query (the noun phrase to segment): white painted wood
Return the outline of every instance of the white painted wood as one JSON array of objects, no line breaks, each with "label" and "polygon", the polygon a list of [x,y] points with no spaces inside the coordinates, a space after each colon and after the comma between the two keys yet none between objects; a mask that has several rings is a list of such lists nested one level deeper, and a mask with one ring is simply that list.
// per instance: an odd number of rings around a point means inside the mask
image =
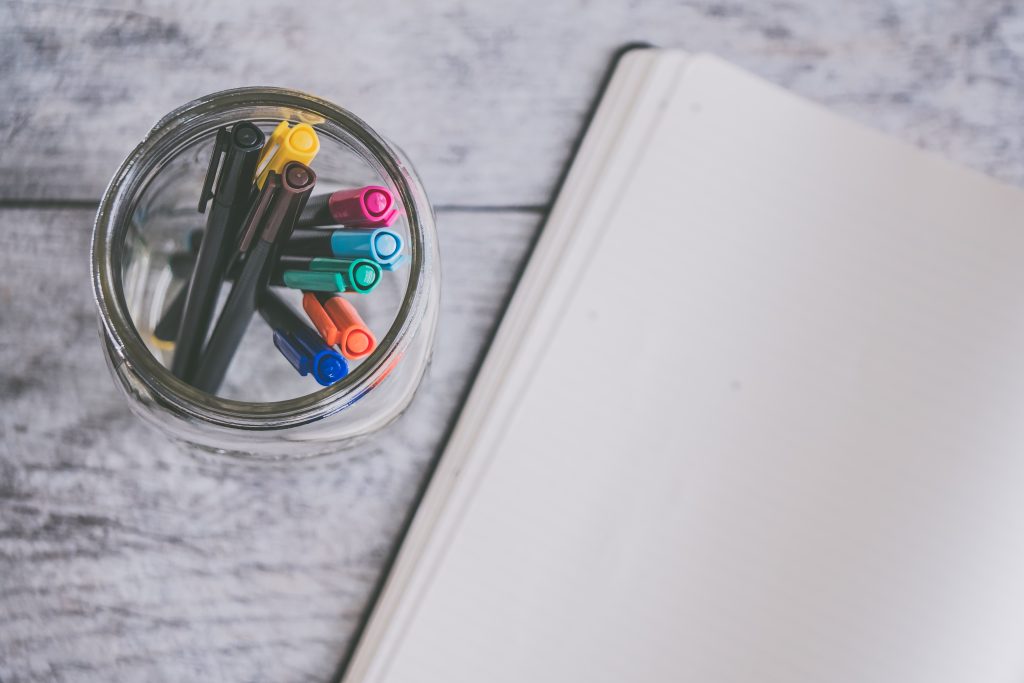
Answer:
[{"label": "white painted wood", "polygon": [[[631,39],[712,52],[850,116],[1016,183],[1024,183],[1024,63],[1024,13],[1013,3],[900,0],[883,2],[718,0],[614,2],[333,2],[115,0],[91,3],[0,1],[0,681],[321,681],[327,677],[342,654],[428,462],[451,420],[538,221],[538,212],[439,212],[446,289],[434,368],[412,408],[387,436],[341,463],[284,469],[221,468],[185,457],[132,418],[107,376],[98,345],[87,271],[91,210],[34,211],[2,207],[38,201],[96,200],[119,161],[163,113],[196,96],[238,85],[268,84],[303,89],[348,107],[403,147],[419,170],[435,203],[455,207],[537,206],[547,203],[614,49]],[[298,54],[313,50],[320,56],[315,68],[300,71]]]},{"label": "white painted wood", "polygon": [[7,210],[0,212],[0,404],[0,681],[126,680],[324,681],[341,659],[427,466],[450,422],[538,221],[533,213],[440,212],[438,219],[445,270],[440,328],[432,367],[410,411],[380,438],[332,463],[257,468],[201,462],[182,452],[130,414],[102,359],[88,280],[88,245],[93,213],[86,210]]},{"label": "white painted wood", "polygon": [[[96,199],[121,159],[162,114],[194,97],[233,86],[263,84],[303,89],[348,107],[403,147],[418,168],[434,201],[442,205],[539,205],[547,202],[613,51],[623,43],[643,39],[662,46],[714,52],[758,74],[870,124],[1017,183],[1024,183],[1024,128],[1018,124],[1024,101],[1024,15],[1017,4],[974,0],[891,0],[887,2],[718,0],[619,2],[470,2],[466,0],[343,2],[315,0],[290,5],[274,0],[177,1],[117,0],[96,4],[7,2],[0,4],[0,199]],[[317,56],[312,68],[302,66],[311,53]]]}]

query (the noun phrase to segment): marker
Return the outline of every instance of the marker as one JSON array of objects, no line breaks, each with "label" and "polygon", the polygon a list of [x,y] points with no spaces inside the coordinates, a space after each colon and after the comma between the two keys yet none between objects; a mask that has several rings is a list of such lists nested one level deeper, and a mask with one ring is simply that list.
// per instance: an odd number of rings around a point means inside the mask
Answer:
[{"label": "marker", "polygon": [[219,129],[197,209],[202,213],[211,199],[212,203],[203,237],[197,248],[195,266],[192,270],[180,323],[175,338],[175,350],[170,369],[177,377],[189,381],[197,366],[215,310],[217,299],[239,230],[248,210],[257,163],[265,138],[261,130],[250,122],[241,122],[228,129]]},{"label": "marker", "polygon": [[371,293],[382,281],[382,266],[368,259],[341,259],[321,257],[281,256],[270,284],[282,282],[287,286],[302,289],[313,289],[309,287],[297,286],[284,282],[283,273],[291,271],[307,271],[331,273],[338,273],[342,276],[343,289],[320,289],[316,291],[348,291],[361,294]]},{"label": "marker", "polygon": [[[328,292],[349,292],[359,294],[368,294],[378,286],[382,279],[382,267],[369,259],[350,260],[320,257],[296,256],[281,256],[272,270],[269,285],[306,290]],[[181,317],[185,293],[183,289],[175,298],[161,317],[154,332],[157,339],[172,342]],[[235,262],[229,271],[226,279],[233,280],[242,272],[242,262]]]},{"label": "marker", "polygon": [[246,221],[235,258],[244,260],[242,268],[234,282],[227,300],[207,344],[194,377],[185,379],[198,389],[211,393],[217,393],[236,350],[257,307],[258,300],[266,289],[281,247],[288,239],[294,227],[294,223],[316,182],[316,173],[302,163],[292,161],[285,165],[282,175],[272,173],[259,193]]},{"label": "marker", "polygon": [[372,260],[383,266],[395,263],[400,259],[403,246],[402,239],[396,232],[383,228],[376,229],[346,229],[329,231],[314,229],[296,229],[285,249],[286,254],[307,255],[323,255],[329,253],[338,258],[349,259],[363,258]]},{"label": "marker", "polygon": [[258,166],[259,172],[256,184],[261,190],[271,172],[280,174],[288,162],[295,161],[308,166],[320,149],[319,139],[315,131],[309,124],[299,123],[292,128],[287,121],[281,121],[273,131],[259,158]]},{"label": "marker", "polygon": [[275,345],[296,370],[303,376],[310,374],[323,386],[329,386],[347,376],[349,370],[347,362],[340,354],[329,346],[283,301],[273,292],[267,291],[261,298],[259,308],[261,315],[274,332],[273,340]]},{"label": "marker", "polygon": [[390,226],[399,215],[392,193],[386,188],[379,186],[368,186],[360,188],[339,190],[329,194],[323,194],[311,197],[299,219],[298,227],[312,227],[338,224],[355,228],[373,228]]},{"label": "marker", "polygon": [[[325,292],[341,292],[346,291],[344,279],[340,273],[293,270],[287,270],[282,273],[281,282],[284,286],[296,289]],[[276,284],[272,278],[271,283]]]},{"label": "marker", "polygon": [[302,299],[303,308],[325,342],[330,345],[338,345],[343,356],[351,360],[363,358],[373,352],[377,343],[375,337],[363,321],[352,303],[342,297],[305,292]]}]

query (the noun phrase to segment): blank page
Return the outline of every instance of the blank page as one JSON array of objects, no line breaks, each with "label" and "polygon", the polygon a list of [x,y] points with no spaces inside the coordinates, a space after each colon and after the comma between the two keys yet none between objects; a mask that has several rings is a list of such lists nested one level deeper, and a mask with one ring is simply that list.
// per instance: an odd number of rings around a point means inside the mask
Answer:
[{"label": "blank page", "polygon": [[[475,390],[452,443],[465,459],[384,641],[365,678],[376,683],[702,682],[1011,682],[1024,678],[1024,234],[1023,193],[866,130],[708,56],[686,60],[661,95],[647,140],[621,185],[599,189],[618,193],[606,211],[564,229],[587,235],[585,265],[544,297],[529,326],[503,327],[494,347],[511,358],[487,396]],[[529,353],[509,350],[523,328]]]}]

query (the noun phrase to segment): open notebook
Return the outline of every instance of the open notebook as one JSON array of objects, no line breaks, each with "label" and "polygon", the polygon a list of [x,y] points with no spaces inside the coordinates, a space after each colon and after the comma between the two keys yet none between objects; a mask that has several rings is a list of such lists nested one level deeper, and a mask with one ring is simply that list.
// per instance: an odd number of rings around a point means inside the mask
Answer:
[{"label": "open notebook", "polygon": [[637,50],[621,59],[346,672],[346,683],[739,682],[1007,682],[1024,680],[1024,193],[853,124],[711,57],[664,50]]}]

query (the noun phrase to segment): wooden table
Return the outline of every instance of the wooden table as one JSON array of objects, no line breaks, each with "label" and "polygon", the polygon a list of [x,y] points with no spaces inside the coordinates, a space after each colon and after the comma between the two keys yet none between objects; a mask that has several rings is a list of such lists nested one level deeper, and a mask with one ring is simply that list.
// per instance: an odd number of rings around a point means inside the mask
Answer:
[{"label": "wooden table", "polygon": [[[434,458],[492,332],[613,50],[631,40],[710,51],[847,115],[1018,185],[1024,183],[1024,15],[1014,3],[962,0],[884,2],[712,0],[622,2],[367,2],[178,2],[34,3],[0,2],[0,460],[0,681],[321,681],[329,679],[347,647],[429,462]],[[201,94],[245,84],[281,85],[316,93],[356,112],[404,148],[422,175],[438,211],[445,279],[441,323],[433,368],[410,412],[381,438],[336,462],[253,469],[192,459],[133,418],[108,377],[99,348],[88,270],[88,248],[95,203],[118,163],[162,113]],[[314,69],[299,68],[304,54],[319,57]]]}]

